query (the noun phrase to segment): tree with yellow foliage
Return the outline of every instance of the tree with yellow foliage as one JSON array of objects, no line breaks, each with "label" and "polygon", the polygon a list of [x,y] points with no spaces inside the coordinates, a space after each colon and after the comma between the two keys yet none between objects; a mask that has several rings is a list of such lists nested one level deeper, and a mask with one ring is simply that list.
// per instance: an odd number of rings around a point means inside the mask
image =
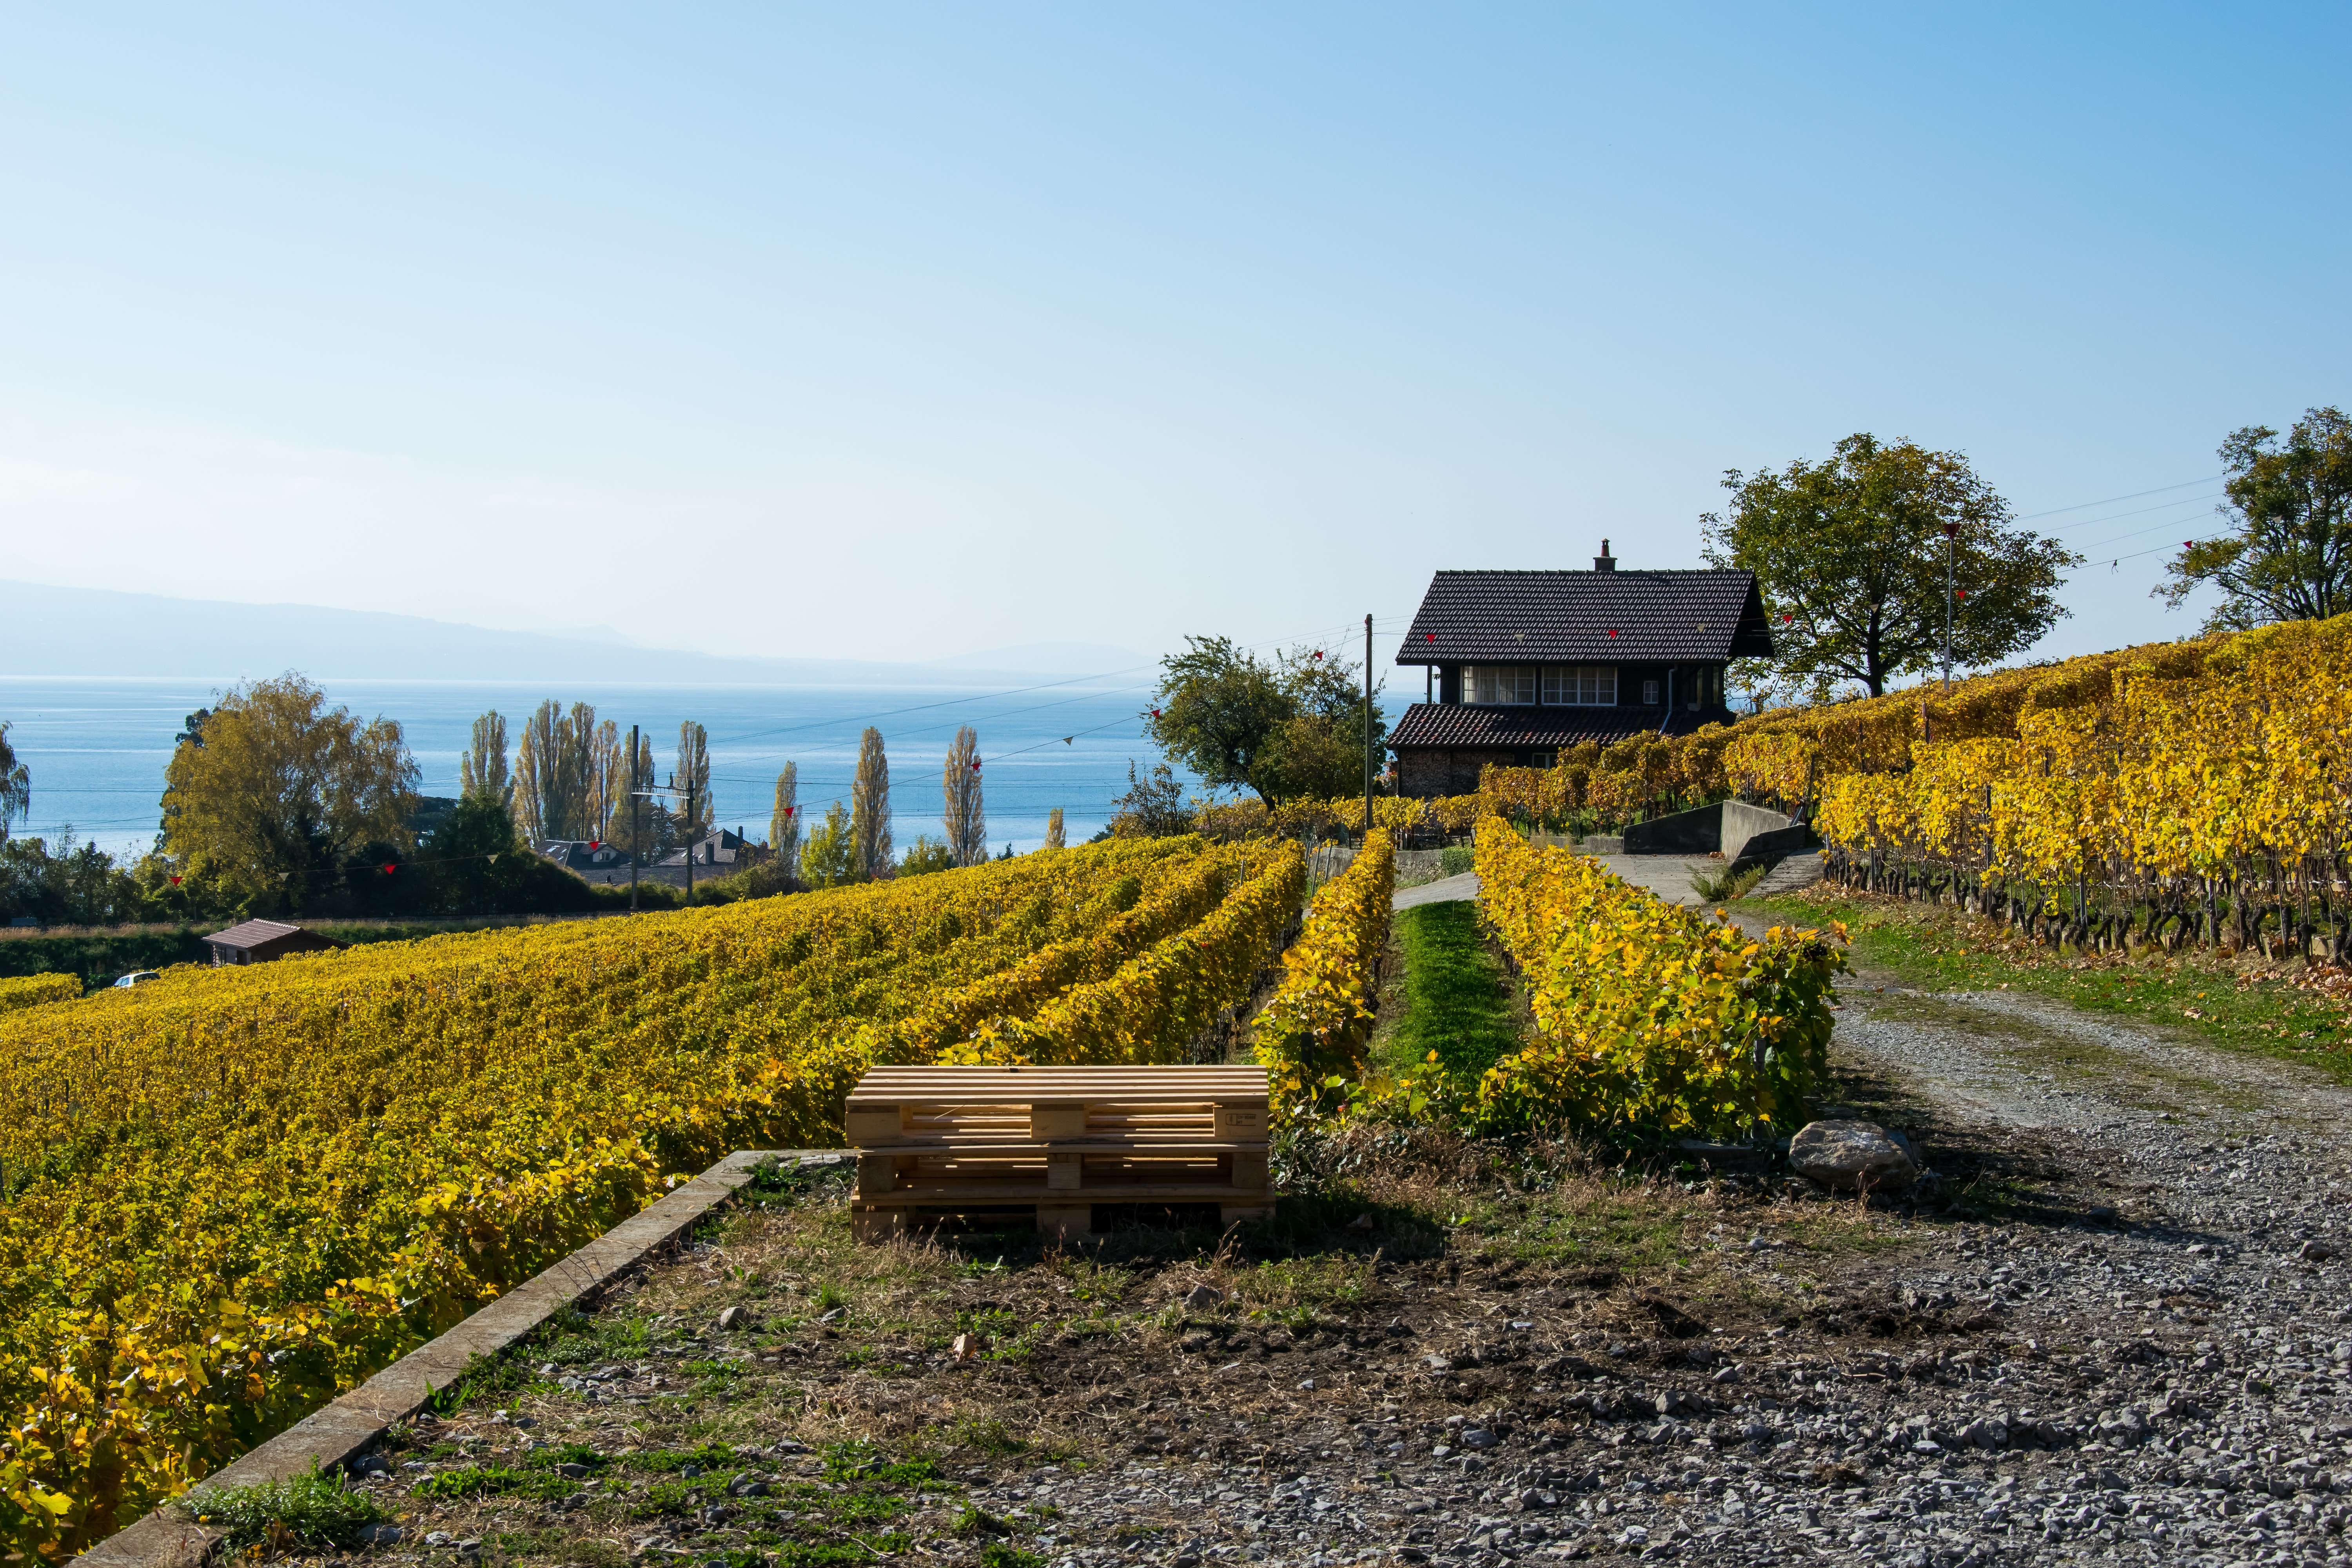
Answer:
[{"label": "tree with yellow foliage", "polygon": [[226,889],[284,909],[321,888],[345,855],[373,842],[405,846],[418,773],[396,721],[382,717],[363,721],[343,706],[330,708],[322,689],[292,672],[227,691],[197,733],[181,741],[166,770],[163,854],[176,868],[201,861]]}]

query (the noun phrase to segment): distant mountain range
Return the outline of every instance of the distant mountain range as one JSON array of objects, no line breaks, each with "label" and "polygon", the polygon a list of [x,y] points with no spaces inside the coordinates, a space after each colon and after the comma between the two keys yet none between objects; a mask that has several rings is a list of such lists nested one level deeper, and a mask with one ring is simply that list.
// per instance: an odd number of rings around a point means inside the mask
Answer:
[{"label": "distant mountain range", "polygon": [[555,634],[502,631],[415,616],[292,605],[251,605],[0,581],[0,675],[60,677],[155,677],[239,680],[298,670],[316,679],[509,679],[730,684],[985,685],[1005,676],[1112,674],[1152,665],[1151,656],[1102,644],[1037,643],[990,649],[924,664],[830,659],[734,658],[642,647],[609,626],[594,626]]}]

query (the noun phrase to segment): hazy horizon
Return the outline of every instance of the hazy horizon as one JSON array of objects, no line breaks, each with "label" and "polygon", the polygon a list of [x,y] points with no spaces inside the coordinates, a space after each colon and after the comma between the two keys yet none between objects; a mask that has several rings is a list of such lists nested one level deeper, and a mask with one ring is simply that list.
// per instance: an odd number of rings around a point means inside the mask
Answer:
[{"label": "hazy horizon", "polygon": [[2188,634],[2200,618],[2148,599],[2168,550],[2210,529],[2221,439],[2347,397],[2345,138],[2334,68],[2352,30],[2342,8],[2209,9],[1614,11],[1510,5],[1448,13],[1386,6],[1014,12],[762,7],[681,15],[604,8],[20,12],[0,124],[13,240],[0,253],[10,332],[0,384],[0,574],[58,585],[405,614],[517,633],[611,626],[634,642],[704,655],[919,663],[1045,641],[1162,650],[1198,632],[1263,646],[1360,618],[1401,625],[1436,568],[1582,565],[1608,535],[1625,566],[1691,566],[1723,472],[1819,458],[1858,429],[1961,451],[2021,514],[2090,553],[2039,657]]}]

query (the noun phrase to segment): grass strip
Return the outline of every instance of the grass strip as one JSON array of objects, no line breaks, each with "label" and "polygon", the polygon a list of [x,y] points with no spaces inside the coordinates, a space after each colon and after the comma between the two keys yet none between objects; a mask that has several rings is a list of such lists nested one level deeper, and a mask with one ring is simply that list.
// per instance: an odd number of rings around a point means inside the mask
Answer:
[{"label": "grass strip", "polygon": [[2144,1020],[2231,1048],[2286,1059],[2315,1068],[2339,1082],[2352,1082],[2352,1016],[2294,982],[2306,973],[2298,960],[2278,964],[2252,956],[2235,959],[2206,950],[2112,952],[2055,950],[2015,937],[2005,925],[1946,906],[1916,904],[1820,884],[1796,892],[1750,901],[1747,906],[1810,923],[1845,921],[1859,964],[1889,972],[1906,984],[1929,991],[2015,991],[2053,998],[2084,1012]]},{"label": "grass strip", "polygon": [[1377,1032],[1371,1048],[1377,1067],[1398,1074],[1435,1054],[1438,1063],[1456,1080],[1471,1084],[1498,1061],[1519,1049],[1523,1043],[1521,1013],[1509,974],[1482,937],[1474,903],[1465,900],[1422,904],[1399,912],[1393,921],[1396,943],[1403,954],[1403,1007],[1391,1027]]}]

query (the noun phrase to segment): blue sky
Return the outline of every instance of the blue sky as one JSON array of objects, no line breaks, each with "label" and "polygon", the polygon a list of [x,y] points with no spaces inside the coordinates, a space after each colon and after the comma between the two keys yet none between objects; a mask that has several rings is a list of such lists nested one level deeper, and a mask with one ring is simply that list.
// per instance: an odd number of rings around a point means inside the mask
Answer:
[{"label": "blue sky", "polygon": [[608,623],[648,643],[730,652],[918,658],[1049,639],[1163,648],[1189,630],[1270,639],[1410,611],[1434,567],[1583,564],[1608,534],[1624,565],[1692,565],[1721,472],[1819,456],[1855,429],[1962,449],[2023,514],[2179,485],[2178,490],[2042,519],[2102,556],[2066,590],[2075,616],[2041,650],[2067,653],[2195,629],[2147,597],[2163,556],[2105,563],[2209,528],[2215,447],[2229,429],[2347,398],[2346,10],[2324,8],[1344,6],[10,8],[0,78],[0,576],[202,596],[368,606],[529,629]]}]

